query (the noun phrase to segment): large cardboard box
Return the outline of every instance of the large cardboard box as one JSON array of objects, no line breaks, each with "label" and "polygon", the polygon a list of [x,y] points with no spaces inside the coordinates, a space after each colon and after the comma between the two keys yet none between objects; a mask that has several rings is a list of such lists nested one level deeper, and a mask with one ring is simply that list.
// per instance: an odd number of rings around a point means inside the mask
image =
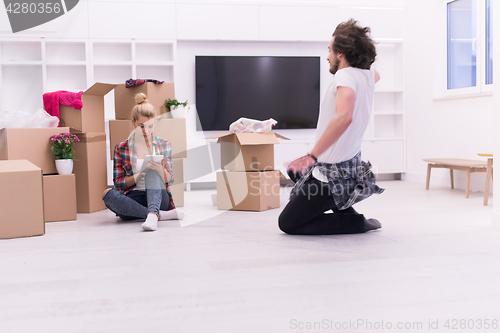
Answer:
[{"label": "large cardboard box", "polygon": [[105,132],[104,101],[104,96],[117,86],[114,84],[96,83],[84,92],[81,97],[83,105],[82,109],[74,109],[73,107],[69,106],[60,105],[60,122],[61,126],[70,127],[73,132]]},{"label": "large cardboard box", "polygon": [[[172,147],[172,158],[185,158],[187,155],[186,120],[181,118],[158,118],[154,130],[155,135],[171,143]],[[110,120],[109,123],[110,149],[110,158],[113,159],[115,145],[127,139],[134,129],[131,120]]]},{"label": "large cardboard box", "polygon": [[110,159],[113,160],[114,156],[114,151],[116,144],[117,144],[126,140],[134,128],[131,120],[109,120],[109,128],[110,150]]},{"label": "large cardboard box", "polygon": [[169,186],[174,202],[177,207],[184,207],[184,182],[183,163],[183,159],[172,159],[173,172],[174,178],[174,183]]},{"label": "large cardboard box", "polygon": [[45,232],[42,181],[42,170],[34,164],[26,160],[9,160],[0,162],[0,239],[43,235]]},{"label": "large cardboard box", "polygon": [[177,183],[179,184],[174,184],[169,186],[169,188],[173,198],[175,206],[178,207],[183,207],[184,205],[184,183]]},{"label": "large cardboard box", "polygon": [[107,170],[106,147],[106,135],[103,131],[96,133],[75,133],[81,141],[74,144],[75,151],[74,172],[76,179],[77,213],[90,213],[101,210],[106,209],[102,197],[102,193],[107,187]]},{"label": "large cardboard box", "polygon": [[217,173],[217,205],[218,209],[227,210],[262,211],[280,207],[280,179],[281,173],[277,170],[258,172],[245,172],[223,171]]},{"label": "large cardboard box", "polygon": [[221,144],[221,168],[230,171],[263,171],[274,170],[274,144],[279,144],[278,138],[288,140],[288,138],[276,133],[229,133],[227,134],[220,134],[207,137],[207,139],[218,139],[217,142]]},{"label": "large cardboard box", "polygon": [[76,220],[77,216],[76,192],[75,175],[70,173],[69,175],[47,175],[43,176],[43,187],[44,209],[45,222],[65,221]]},{"label": "large cardboard box", "polygon": [[187,158],[187,148],[186,125],[186,120],[183,118],[160,118],[157,122],[154,128],[154,134],[159,137],[165,140],[170,142],[172,146],[172,158],[176,159],[179,158]]},{"label": "large cardboard box", "polygon": [[28,160],[40,168],[44,174],[50,174],[57,173],[55,165],[55,158],[54,154],[51,150],[52,145],[49,140],[51,136],[70,131],[68,127],[60,127],[56,128],[6,128],[0,129],[0,160],[19,160],[24,159]]},{"label": "large cardboard box", "polygon": [[136,104],[135,99],[135,95],[139,93],[143,93],[147,96],[148,102],[154,106],[160,113],[162,109],[161,107],[167,98],[173,99],[175,98],[174,83],[170,83],[156,84],[151,82],[147,82],[136,87],[126,88],[125,84],[121,84],[117,85],[114,92],[115,94],[115,118],[118,120],[127,120],[131,119],[131,111]]}]

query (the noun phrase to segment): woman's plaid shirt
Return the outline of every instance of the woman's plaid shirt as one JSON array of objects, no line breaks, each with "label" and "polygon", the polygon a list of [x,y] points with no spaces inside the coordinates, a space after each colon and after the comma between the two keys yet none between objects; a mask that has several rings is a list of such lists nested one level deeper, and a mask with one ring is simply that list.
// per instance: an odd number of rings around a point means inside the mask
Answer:
[{"label": "woman's plaid shirt", "polygon": [[[125,178],[133,175],[138,172],[137,165],[137,155],[134,146],[135,133],[129,139],[115,145],[114,156],[113,180],[115,188],[125,193],[130,192],[136,185],[127,188],[125,184]],[[175,207],[171,193],[168,186],[173,183],[174,179],[172,169],[172,163],[171,159],[172,153],[171,143],[153,135],[153,145],[157,154],[164,156],[164,168],[170,176],[170,181],[165,184],[167,192],[170,198],[170,205],[169,210],[174,209]]]}]

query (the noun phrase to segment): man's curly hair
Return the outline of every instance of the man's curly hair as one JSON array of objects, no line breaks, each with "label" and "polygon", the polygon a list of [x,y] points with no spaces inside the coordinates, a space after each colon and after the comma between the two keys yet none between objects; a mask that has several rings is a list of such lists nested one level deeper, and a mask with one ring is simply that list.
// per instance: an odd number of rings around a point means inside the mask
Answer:
[{"label": "man's curly hair", "polygon": [[376,56],[376,49],[373,41],[370,36],[371,31],[369,27],[360,27],[355,20],[351,18],[351,19],[338,25],[332,36],[334,36],[333,51],[336,53],[340,53],[344,54],[346,60],[350,66],[362,69],[370,69],[371,65],[375,60]]}]

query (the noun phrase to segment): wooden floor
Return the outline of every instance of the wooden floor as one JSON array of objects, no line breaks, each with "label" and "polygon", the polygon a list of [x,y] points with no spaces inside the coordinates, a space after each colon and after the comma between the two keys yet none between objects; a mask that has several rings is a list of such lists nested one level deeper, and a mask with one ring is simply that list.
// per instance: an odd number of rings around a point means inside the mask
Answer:
[{"label": "wooden floor", "polygon": [[[186,219],[181,227],[177,221],[161,222],[156,233],[141,232],[140,222],[120,222],[108,211],[78,215],[78,221],[49,223],[44,236],[0,241],[0,333],[45,332],[55,333],[195,332],[267,333],[304,331],[309,332],[449,332],[445,325],[471,319],[476,328],[480,320],[500,320],[500,229],[491,227],[492,197],[488,206],[483,206],[483,192],[472,192],[469,199],[464,199],[463,190],[438,187],[426,191],[424,184],[399,181],[379,182],[386,191],[357,205],[356,209],[369,217],[378,218],[382,224],[381,230],[364,234],[333,236],[287,236],[276,227],[280,209],[263,212],[219,212],[211,205],[210,190],[186,192]],[[493,330],[465,329],[460,332],[497,331]],[[282,208],[287,203],[287,196],[282,194]]]}]

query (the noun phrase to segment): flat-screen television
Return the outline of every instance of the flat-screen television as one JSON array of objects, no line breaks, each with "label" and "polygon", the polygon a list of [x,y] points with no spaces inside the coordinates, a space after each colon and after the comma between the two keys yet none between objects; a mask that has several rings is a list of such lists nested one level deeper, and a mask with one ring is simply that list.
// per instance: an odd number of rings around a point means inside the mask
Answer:
[{"label": "flat-screen television", "polygon": [[196,105],[201,126],[198,130],[208,131],[213,130],[228,130],[230,124],[242,117],[260,120],[274,119],[278,122],[274,129],[299,129],[316,127],[319,112],[320,94],[320,57],[307,56],[195,56],[196,87]]}]

